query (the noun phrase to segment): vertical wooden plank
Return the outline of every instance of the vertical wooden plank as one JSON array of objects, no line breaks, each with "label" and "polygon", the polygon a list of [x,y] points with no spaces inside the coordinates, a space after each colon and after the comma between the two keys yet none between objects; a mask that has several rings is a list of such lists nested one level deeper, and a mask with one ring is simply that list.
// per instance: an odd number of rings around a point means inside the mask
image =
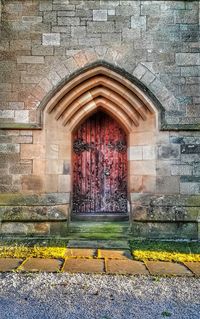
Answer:
[{"label": "vertical wooden plank", "polygon": [[[98,112],[85,121],[78,129],[74,135],[73,172],[73,202],[74,212],[76,213],[125,212],[126,214],[127,184],[127,161],[126,134],[114,119],[102,112]],[[75,148],[77,144],[79,148]]]}]

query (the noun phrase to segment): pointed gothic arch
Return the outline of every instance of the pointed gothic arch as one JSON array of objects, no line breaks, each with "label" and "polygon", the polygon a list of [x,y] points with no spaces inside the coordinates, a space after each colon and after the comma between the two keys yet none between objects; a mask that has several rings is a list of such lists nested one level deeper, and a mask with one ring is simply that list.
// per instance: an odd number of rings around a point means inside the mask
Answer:
[{"label": "pointed gothic arch", "polygon": [[54,120],[59,121],[62,126],[67,126],[69,130],[73,130],[77,124],[85,118],[91,113],[103,108],[105,111],[111,113],[123,126],[128,132],[131,132],[132,128],[139,126],[140,121],[146,121],[149,114],[156,114],[157,110],[149,97],[135,84],[128,79],[117,72],[103,65],[99,65],[85,70],[67,82],[48,102],[45,109],[48,114],[53,114]]}]

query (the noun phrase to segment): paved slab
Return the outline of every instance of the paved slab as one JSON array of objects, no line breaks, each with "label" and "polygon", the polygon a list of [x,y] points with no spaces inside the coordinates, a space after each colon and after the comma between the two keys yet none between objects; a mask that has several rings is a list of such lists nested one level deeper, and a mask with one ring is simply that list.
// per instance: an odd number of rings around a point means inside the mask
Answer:
[{"label": "paved slab", "polygon": [[82,249],[75,248],[71,249],[68,249],[66,253],[66,257],[83,258],[91,258],[95,257],[96,253],[96,249]]},{"label": "paved slab", "polygon": [[105,272],[104,267],[104,261],[99,259],[66,259],[62,270],[65,272],[78,273],[101,273]]},{"label": "paved slab", "polygon": [[196,276],[200,276],[200,262],[186,262],[184,263]]},{"label": "paved slab", "polygon": [[153,261],[146,261],[145,263],[151,275],[157,276],[162,275],[188,276],[192,276],[193,274],[183,265],[176,263],[171,262]]},{"label": "paved slab", "polygon": [[117,260],[111,259],[105,261],[106,268],[106,272],[110,274],[122,274],[141,275],[148,275],[149,273],[145,266],[142,262],[130,260]]},{"label": "paved slab", "polygon": [[14,270],[23,262],[23,259],[11,258],[0,258],[0,272],[6,272]]},{"label": "paved slab", "polygon": [[131,259],[131,260],[133,259],[131,254],[129,250],[105,250],[99,249],[97,254],[98,258],[116,259],[124,260]]},{"label": "paved slab", "polygon": [[67,247],[70,248],[84,248],[109,249],[130,249],[129,245],[127,240],[69,240]]},{"label": "paved slab", "polygon": [[20,270],[25,271],[36,272],[40,271],[45,272],[55,272],[59,271],[63,262],[61,260],[57,259],[50,259],[34,258],[30,258],[26,260],[20,268]]}]

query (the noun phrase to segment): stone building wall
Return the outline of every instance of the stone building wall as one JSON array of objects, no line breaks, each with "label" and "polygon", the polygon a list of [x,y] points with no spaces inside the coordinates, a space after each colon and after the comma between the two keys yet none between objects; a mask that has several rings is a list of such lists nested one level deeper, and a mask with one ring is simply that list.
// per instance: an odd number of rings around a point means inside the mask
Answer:
[{"label": "stone building wall", "polygon": [[[38,234],[59,234],[66,232],[66,224],[70,210],[71,174],[71,163],[66,152],[64,139],[58,136],[58,132],[63,131],[53,122],[51,127],[51,117],[46,116],[46,105],[61,88],[77,74],[93,65],[106,65],[137,84],[154,104],[157,111],[157,123],[153,130],[149,127],[148,135],[137,131],[129,150],[131,171],[129,181],[129,188],[132,210],[131,221],[134,235],[144,237],[169,237],[197,239],[199,235],[200,177],[200,66],[199,33],[200,1],[94,0],[1,0],[0,69],[0,215],[1,233]],[[48,133],[57,127],[57,140],[51,143],[51,135],[47,139]]]}]

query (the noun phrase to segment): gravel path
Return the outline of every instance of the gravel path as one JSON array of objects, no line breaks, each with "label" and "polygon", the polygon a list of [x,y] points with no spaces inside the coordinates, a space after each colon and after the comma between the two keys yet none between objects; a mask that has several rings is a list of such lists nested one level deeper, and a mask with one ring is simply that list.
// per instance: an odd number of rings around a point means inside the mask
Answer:
[{"label": "gravel path", "polygon": [[168,318],[193,319],[200,318],[200,280],[193,278],[163,278],[120,276],[74,274],[32,273],[27,274],[9,273],[0,273],[0,319],[57,319],[127,319],[131,318],[147,319]]}]

